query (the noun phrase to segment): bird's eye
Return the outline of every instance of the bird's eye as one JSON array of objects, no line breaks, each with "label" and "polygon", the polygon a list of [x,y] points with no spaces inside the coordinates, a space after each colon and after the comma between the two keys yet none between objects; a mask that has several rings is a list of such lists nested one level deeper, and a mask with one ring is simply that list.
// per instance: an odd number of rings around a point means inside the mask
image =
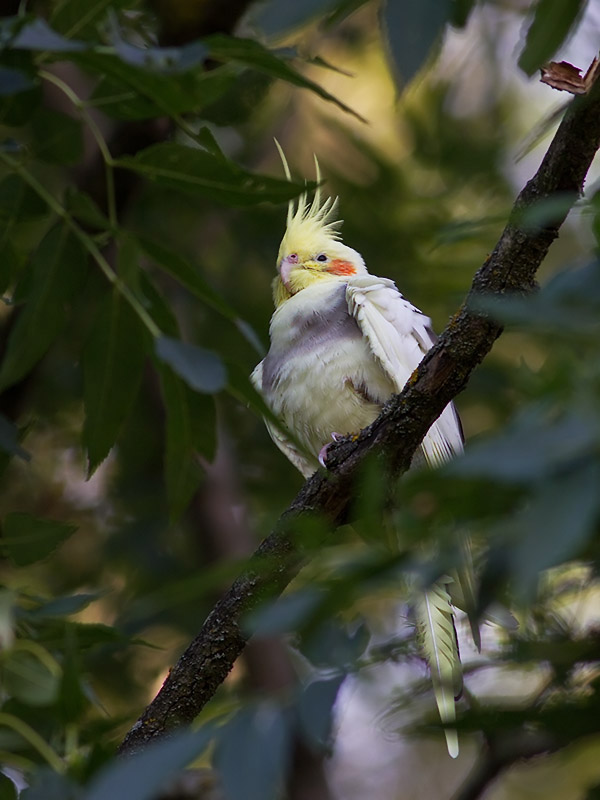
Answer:
[{"label": "bird's eye", "polygon": [[320,253],[322,254],[317,255],[316,260],[320,262],[326,262],[328,259],[327,255],[324,253]]}]

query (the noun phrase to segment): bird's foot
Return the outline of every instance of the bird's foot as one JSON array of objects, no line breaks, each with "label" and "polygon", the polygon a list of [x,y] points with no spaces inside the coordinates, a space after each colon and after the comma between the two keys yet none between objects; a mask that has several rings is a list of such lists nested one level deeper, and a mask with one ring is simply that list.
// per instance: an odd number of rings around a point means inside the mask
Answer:
[{"label": "bird's foot", "polygon": [[335,432],[334,431],[331,435],[332,442],[329,442],[324,445],[319,452],[318,456],[318,460],[322,467],[327,468],[326,465],[327,452],[331,445],[343,439],[343,435]]}]

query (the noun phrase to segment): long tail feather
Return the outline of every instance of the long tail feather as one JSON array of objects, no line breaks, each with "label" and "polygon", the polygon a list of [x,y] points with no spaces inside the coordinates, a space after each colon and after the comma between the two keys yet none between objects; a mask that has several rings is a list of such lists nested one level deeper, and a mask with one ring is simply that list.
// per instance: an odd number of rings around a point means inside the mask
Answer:
[{"label": "long tail feather", "polygon": [[[455,699],[462,692],[462,672],[450,598],[444,582],[437,582],[419,597],[416,604],[417,626],[422,642],[422,647],[430,669],[436,702],[442,723],[452,723],[456,720]],[[451,758],[456,758],[459,752],[458,735],[455,729],[446,728],[445,733],[448,751]]]}]

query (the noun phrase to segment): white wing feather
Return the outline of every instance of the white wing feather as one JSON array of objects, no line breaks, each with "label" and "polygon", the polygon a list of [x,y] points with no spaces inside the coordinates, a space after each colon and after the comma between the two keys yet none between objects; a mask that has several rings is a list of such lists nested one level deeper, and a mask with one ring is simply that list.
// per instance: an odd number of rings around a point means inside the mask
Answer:
[{"label": "white wing feather", "polygon": [[[349,309],[368,341],[374,355],[397,388],[401,392],[406,382],[425,354],[435,342],[430,319],[404,299],[391,280],[370,275],[350,279],[346,294]],[[439,465],[462,451],[462,432],[459,420],[453,405],[449,404],[427,433],[421,445],[427,463],[432,466]]]},{"label": "white wing feather", "polygon": [[[397,392],[401,392],[406,382],[425,354],[435,342],[430,320],[401,296],[392,280],[367,275],[349,281],[346,295],[349,309],[368,341],[373,354],[395,385]],[[437,707],[443,723],[451,723],[456,719],[455,698],[462,688],[462,673],[454,623],[452,606],[446,585],[452,579],[441,579],[424,592],[420,592],[415,603],[417,626],[425,656],[430,668]],[[429,430],[422,443],[422,451],[429,466],[439,465],[462,451],[463,438],[460,422],[453,405],[449,404]],[[459,753],[457,731],[446,727],[445,734],[449,754],[455,758]],[[460,586],[470,585],[464,576],[456,576]]]}]

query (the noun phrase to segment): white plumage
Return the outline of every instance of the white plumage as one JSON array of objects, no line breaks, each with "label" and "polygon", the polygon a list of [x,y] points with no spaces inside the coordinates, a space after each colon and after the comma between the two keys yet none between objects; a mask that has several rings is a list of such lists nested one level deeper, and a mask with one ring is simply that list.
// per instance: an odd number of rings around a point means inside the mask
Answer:
[{"label": "white plumage", "polygon": [[[270,423],[269,431],[277,445],[307,478],[318,468],[318,453],[331,439],[332,433],[344,434],[355,433],[374,421],[389,398],[400,391],[435,339],[429,319],[402,297],[391,280],[366,274],[352,276],[332,276],[326,281],[319,280],[295,294],[277,308],[271,320],[269,353],[253,372],[253,381],[277,417],[281,419],[285,427],[278,429]],[[427,433],[422,445],[423,454],[430,465],[440,464],[462,450],[462,435],[459,421],[453,406],[449,405]],[[302,454],[286,435],[287,428],[307,451]]]}]

